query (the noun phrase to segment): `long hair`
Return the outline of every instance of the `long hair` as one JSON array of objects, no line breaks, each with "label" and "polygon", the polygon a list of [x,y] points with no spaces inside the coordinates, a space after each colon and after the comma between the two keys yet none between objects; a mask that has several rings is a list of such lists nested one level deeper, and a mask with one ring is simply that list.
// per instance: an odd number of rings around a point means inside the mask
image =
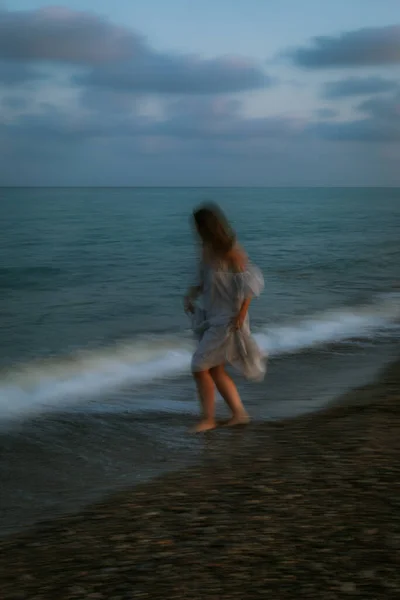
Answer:
[{"label": "long hair", "polygon": [[204,245],[208,246],[216,257],[222,258],[230,252],[236,243],[236,235],[233,229],[229,223],[222,210],[215,204],[208,203],[194,210],[193,215],[195,225],[198,233]]}]

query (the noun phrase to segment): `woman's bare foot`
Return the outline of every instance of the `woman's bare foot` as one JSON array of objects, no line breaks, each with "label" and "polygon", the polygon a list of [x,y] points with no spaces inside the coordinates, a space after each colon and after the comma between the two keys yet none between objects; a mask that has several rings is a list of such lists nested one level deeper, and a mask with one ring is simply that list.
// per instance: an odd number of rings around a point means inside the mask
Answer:
[{"label": "woman's bare foot", "polygon": [[240,414],[234,415],[227,421],[224,424],[225,427],[244,425],[248,424],[250,422],[250,418],[248,414],[246,413],[242,413]]},{"label": "woman's bare foot", "polygon": [[202,419],[198,424],[194,426],[191,430],[192,433],[199,433],[211,430],[216,428],[217,424],[215,420],[213,419]]}]

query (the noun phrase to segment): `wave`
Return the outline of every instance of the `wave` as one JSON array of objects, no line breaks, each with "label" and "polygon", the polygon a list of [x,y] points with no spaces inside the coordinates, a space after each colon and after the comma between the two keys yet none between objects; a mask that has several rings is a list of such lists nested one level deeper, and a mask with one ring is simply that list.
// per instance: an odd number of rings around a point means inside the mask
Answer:
[{"label": "wave", "polygon": [[[141,385],[159,379],[177,376],[188,372],[193,348],[190,338],[164,336],[134,341],[106,348],[78,353],[73,356],[62,359],[52,359],[16,367],[0,374],[0,420],[18,419],[53,410],[97,396],[127,385]],[[293,353],[314,347],[359,338],[367,339],[399,327],[400,315],[400,294],[391,294],[381,297],[371,304],[326,311],[292,322],[262,327],[254,335],[262,349],[272,357]]]},{"label": "wave", "polygon": [[254,335],[261,346],[271,355],[291,353],[305,349],[326,344],[330,344],[357,338],[367,338],[382,332],[398,328],[400,319],[400,294],[393,293],[380,296],[374,303],[352,307],[328,310],[312,316],[304,318],[297,322],[269,327],[264,332]]}]

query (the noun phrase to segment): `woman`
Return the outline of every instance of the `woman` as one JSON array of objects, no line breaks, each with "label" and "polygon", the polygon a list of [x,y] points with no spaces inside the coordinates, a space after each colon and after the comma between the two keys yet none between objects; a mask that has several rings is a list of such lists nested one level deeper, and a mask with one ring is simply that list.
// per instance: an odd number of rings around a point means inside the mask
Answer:
[{"label": "woman", "polygon": [[[195,227],[201,243],[201,255],[199,277],[196,286],[190,288],[185,298],[185,310],[192,315],[194,331],[197,335],[199,343],[192,360],[192,371],[201,401],[203,417],[195,428],[196,433],[216,428],[215,411],[215,386],[224,399],[233,414],[227,425],[235,425],[247,423],[249,419],[234,383],[225,371],[225,364],[230,363],[249,379],[261,380],[265,373],[265,361],[250,333],[248,310],[252,297],[260,294],[264,284],[261,272],[250,263],[244,251],[237,243],[235,234],[219,207],[207,205],[195,210],[193,215]],[[202,308],[195,302],[201,295],[203,302]]]}]

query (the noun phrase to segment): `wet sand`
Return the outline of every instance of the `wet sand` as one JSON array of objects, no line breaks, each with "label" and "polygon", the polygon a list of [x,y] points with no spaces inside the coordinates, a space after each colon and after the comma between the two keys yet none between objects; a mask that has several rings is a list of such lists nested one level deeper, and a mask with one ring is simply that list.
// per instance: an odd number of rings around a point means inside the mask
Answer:
[{"label": "wet sand", "polygon": [[387,369],[375,383],[352,392],[324,411],[294,419],[226,431],[220,430],[204,435],[204,453],[201,466],[165,476],[114,497],[77,515],[61,518],[24,533],[3,539],[0,543],[0,598],[39,600],[87,599],[126,600],[133,598],[170,599],[273,598],[277,600],[310,598],[321,600],[348,598],[397,599],[400,595],[400,361]]}]

